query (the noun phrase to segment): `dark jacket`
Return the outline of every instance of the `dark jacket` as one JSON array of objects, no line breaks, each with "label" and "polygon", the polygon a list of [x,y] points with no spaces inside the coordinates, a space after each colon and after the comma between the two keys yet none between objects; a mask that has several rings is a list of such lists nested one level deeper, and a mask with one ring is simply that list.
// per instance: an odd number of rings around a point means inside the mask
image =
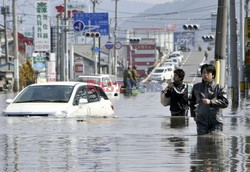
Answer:
[{"label": "dark jacket", "polygon": [[175,84],[174,82],[174,86],[171,88],[167,88],[166,93],[165,92],[166,97],[171,97],[170,104],[170,111],[173,112],[180,112],[188,109],[188,91],[187,84],[181,83],[179,84]]},{"label": "dark jacket", "polygon": [[138,74],[136,69],[133,69],[132,72],[132,79],[136,81],[138,77]]},{"label": "dark jacket", "polygon": [[[203,81],[200,83],[198,83],[193,86],[192,95],[190,102],[191,116],[197,118],[196,121],[201,123],[207,126],[210,126],[218,122],[222,124],[223,122],[221,108],[226,108],[228,105],[228,101],[226,97],[226,93],[220,85],[213,82],[211,82],[207,83]],[[206,98],[211,100],[211,104],[207,105],[202,103],[202,98]]]}]

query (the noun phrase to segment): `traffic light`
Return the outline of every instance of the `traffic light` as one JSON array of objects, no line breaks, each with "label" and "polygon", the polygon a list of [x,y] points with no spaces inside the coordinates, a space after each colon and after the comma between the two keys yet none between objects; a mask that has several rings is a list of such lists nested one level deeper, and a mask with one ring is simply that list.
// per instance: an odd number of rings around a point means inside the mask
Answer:
[{"label": "traffic light", "polygon": [[45,55],[47,61],[50,61],[50,52],[46,52]]},{"label": "traffic light", "polygon": [[86,32],[85,35],[87,37],[100,37],[100,33],[98,32]]},{"label": "traffic light", "polygon": [[130,38],[129,41],[131,43],[138,43],[142,40],[139,38]]},{"label": "traffic light", "polygon": [[198,30],[200,26],[197,24],[185,24],[184,26],[183,24],[183,29],[186,30]]},{"label": "traffic light", "polygon": [[204,35],[206,36],[202,36],[203,41],[208,42],[213,41],[215,37],[213,36],[215,35]]}]

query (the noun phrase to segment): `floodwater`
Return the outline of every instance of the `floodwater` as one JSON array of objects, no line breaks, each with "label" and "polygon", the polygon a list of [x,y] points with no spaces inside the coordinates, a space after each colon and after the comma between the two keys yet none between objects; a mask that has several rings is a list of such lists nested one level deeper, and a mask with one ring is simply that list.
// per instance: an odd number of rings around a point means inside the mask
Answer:
[{"label": "floodwater", "polygon": [[[224,110],[224,131],[222,135],[197,136],[195,123],[192,118],[171,117],[168,108],[164,107],[160,104],[160,100],[159,92],[147,92],[139,94],[127,96],[123,94],[118,97],[112,99],[118,118],[108,119],[91,119],[81,122],[74,118],[36,117],[0,117],[0,171],[62,171],[113,172],[155,172],[172,171],[176,172],[201,171],[211,172],[218,171],[222,172],[235,171],[250,171],[250,111],[250,100],[244,99],[238,108],[234,109],[230,106]],[[0,110],[6,108],[5,99],[14,97],[14,93],[2,94],[0,96],[1,103]]]}]

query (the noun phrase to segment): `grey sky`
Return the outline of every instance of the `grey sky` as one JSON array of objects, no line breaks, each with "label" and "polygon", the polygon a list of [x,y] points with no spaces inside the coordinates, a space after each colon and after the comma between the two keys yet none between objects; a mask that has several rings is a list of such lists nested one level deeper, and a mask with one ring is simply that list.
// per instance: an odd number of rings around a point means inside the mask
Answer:
[{"label": "grey sky", "polygon": [[129,0],[127,1],[139,2],[153,4],[159,4],[168,2],[172,2],[175,0]]}]

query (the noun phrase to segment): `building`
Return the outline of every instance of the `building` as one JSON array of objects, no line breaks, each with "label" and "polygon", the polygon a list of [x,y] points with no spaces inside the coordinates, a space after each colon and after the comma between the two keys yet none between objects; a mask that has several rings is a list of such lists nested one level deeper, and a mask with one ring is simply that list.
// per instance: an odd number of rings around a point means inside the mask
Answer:
[{"label": "building", "polygon": [[127,64],[126,66],[132,66],[132,67],[136,65],[137,67],[138,73],[139,75],[143,75],[146,74],[149,67],[154,65],[157,60],[159,59],[158,54],[156,43],[155,39],[151,38],[143,38],[138,42],[129,42],[129,44],[125,45],[127,52],[127,56],[126,60]]}]

